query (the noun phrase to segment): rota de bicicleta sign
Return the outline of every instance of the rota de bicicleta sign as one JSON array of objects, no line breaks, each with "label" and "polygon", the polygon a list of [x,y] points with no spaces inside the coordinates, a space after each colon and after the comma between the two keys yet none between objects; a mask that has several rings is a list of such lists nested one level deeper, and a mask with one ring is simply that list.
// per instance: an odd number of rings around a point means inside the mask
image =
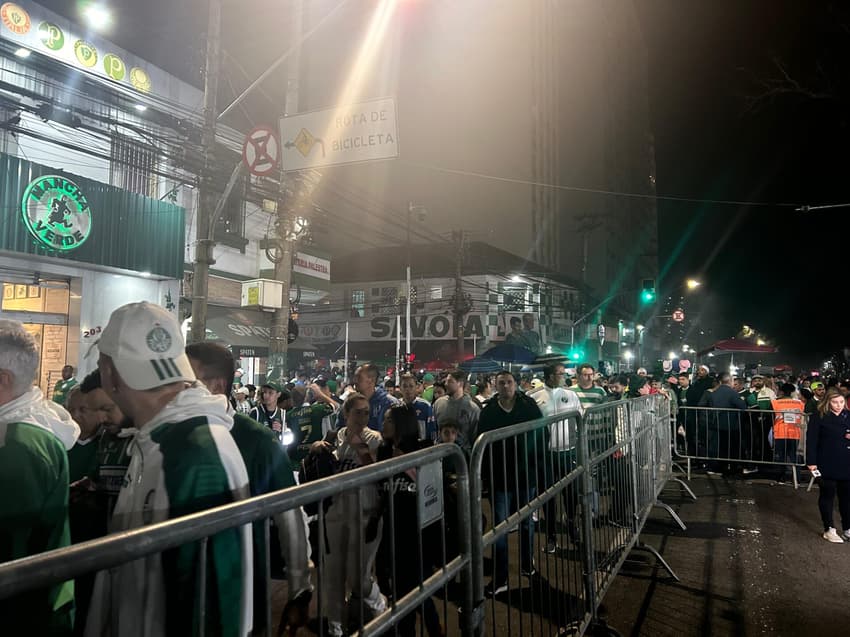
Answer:
[{"label": "rota de bicicleta sign", "polygon": [[36,179],[27,186],[22,201],[22,214],[24,223],[30,233],[42,247],[53,251],[66,252],[79,248],[90,235],[92,222],[89,204],[84,194],[74,182],[64,177],[55,175],[46,175]]}]

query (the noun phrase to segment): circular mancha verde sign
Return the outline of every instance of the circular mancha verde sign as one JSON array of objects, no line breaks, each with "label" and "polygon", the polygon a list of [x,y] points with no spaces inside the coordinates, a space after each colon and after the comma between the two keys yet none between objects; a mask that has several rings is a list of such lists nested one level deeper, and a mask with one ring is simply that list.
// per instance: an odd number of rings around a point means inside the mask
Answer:
[{"label": "circular mancha verde sign", "polygon": [[62,176],[46,175],[36,179],[27,186],[22,199],[22,216],[27,229],[38,243],[50,250],[65,252],[77,249],[86,241],[90,234],[92,225],[91,212],[87,199],[78,186],[72,181]]}]

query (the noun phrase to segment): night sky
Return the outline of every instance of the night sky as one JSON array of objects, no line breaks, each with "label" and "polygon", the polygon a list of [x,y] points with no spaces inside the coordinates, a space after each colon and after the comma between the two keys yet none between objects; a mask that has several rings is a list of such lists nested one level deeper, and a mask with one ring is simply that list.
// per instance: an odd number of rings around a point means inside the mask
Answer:
[{"label": "night sky", "polygon": [[[694,2],[650,0],[639,3],[650,54],[649,82],[656,150],[658,194],[691,198],[804,204],[849,203],[846,159],[848,144],[847,64],[850,38],[850,11],[845,3],[752,1]],[[848,235],[850,208],[803,213],[790,206],[747,206],[659,201],[659,267],[671,277],[696,276],[703,281],[704,307],[722,319],[714,332],[718,337],[734,335],[743,322],[752,325],[780,347],[781,357],[816,365],[824,354],[847,343],[843,278],[848,267],[842,240]],[[814,96],[785,93],[753,102],[753,98],[766,93],[760,81],[781,76],[773,60],[779,60],[789,76]]]},{"label": "night sky", "polygon": [[[795,212],[795,205],[850,203],[850,186],[846,177],[850,103],[850,3],[789,0],[635,0],[649,52],[648,81],[656,155],[658,195],[701,200],[727,200],[768,204],[747,206],[658,200],[660,290],[693,275],[703,281],[698,307],[715,338],[732,337],[745,322],[781,348],[781,359],[815,366],[828,353],[850,342],[845,332],[846,262],[842,240],[848,236],[850,207],[817,212]],[[106,37],[197,84],[203,58],[206,2],[202,0],[136,2],[112,0],[118,14],[115,31]],[[246,38],[242,34],[261,27],[251,26],[249,6],[280,7],[270,0],[250,0],[242,20],[227,19],[225,29],[239,34],[245,48],[231,46],[237,56],[257,57],[274,34]],[[766,97],[763,81],[781,77],[778,63],[808,96],[792,91]],[[44,0],[42,4],[73,17],[76,3],[68,0]]]}]

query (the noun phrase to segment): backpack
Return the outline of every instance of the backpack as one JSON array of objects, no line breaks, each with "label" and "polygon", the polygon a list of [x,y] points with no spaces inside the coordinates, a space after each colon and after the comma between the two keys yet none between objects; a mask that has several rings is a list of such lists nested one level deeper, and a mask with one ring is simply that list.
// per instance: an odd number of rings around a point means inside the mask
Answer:
[{"label": "backpack", "polygon": [[[332,453],[327,452],[325,453],[309,453],[301,462],[298,474],[300,484],[317,480],[334,475],[338,473],[339,465],[338,461]],[[318,501],[304,505],[305,513],[309,516],[313,516],[318,514]],[[323,510],[326,513],[332,501],[331,497],[323,500]]]}]

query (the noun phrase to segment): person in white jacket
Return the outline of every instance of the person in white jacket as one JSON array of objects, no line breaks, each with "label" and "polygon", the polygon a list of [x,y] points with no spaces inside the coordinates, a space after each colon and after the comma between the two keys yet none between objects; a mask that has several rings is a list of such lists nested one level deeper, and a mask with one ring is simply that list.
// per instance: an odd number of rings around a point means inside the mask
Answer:
[{"label": "person in white jacket", "polygon": [[[529,394],[535,401],[545,418],[564,413],[565,417],[550,424],[549,446],[551,465],[542,470],[550,474],[545,476],[546,484],[550,485],[564,477],[575,467],[576,459],[575,447],[576,443],[576,419],[565,414],[582,414],[583,410],[578,394],[565,387],[566,371],[564,365],[557,363],[546,366],[544,370],[544,385]],[[575,516],[577,509],[577,485],[573,482],[562,491],[564,506],[567,513],[567,526],[570,538],[575,541],[578,537],[575,522]],[[545,549],[546,553],[555,553],[557,546],[557,528],[556,497],[547,502],[545,509],[547,532],[547,543]]]},{"label": "person in white jacket", "polygon": [[[233,423],[225,396],[213,396],[196,378],[184,350],[184,342],[176,319],[162,307],[143,302],[125,305],[113,312],[98,344],[100,353],[98,364],[104,389],[138,429],[130,448],[131,460],[111,518],[110,532],[123,531],[201,511],[248,497],[248,478],[244,462],[230,432]],[[90,637],[153,637],[163,635],[191,635],[200,633],[199,596],[202,584],[198,581],[199,543],[192,543],[100,572],[96,578],[85,634]],[[207,549],[205,615],[207,631],[214,627],[215,635],[249,636],[253,625],[253,571],[250,526],[229,529],[209,538]]]}]

